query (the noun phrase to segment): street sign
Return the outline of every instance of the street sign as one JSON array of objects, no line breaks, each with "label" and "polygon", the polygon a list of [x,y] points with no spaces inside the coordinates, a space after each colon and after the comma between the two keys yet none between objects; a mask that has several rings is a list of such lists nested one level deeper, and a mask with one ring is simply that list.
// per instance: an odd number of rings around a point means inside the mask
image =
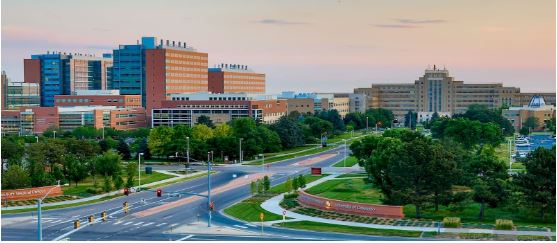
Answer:
[{"label": "street sign", "polygon": [[282,216],[285,216],[287,212],[285,209],[282,214],[284,215]]},{"label": "street sign", "polygon": [[322,169],[319,167],[312,167],[311,170],[311,174],[314,175],[321,175],[322,173]]},{"label": "street sign", "polygon": [[262,222],[264,219],[264,213],[260,213],[259,217]]}]

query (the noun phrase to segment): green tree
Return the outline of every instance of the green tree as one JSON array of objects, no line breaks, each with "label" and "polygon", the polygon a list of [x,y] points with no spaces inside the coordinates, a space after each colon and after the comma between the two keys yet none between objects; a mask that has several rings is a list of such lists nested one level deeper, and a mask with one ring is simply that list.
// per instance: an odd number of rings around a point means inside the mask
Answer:
[{"label": "green tree", "polygon": [[309,117],[304,120],[304,123],[308,125],[311,130],[313,136],[317,138],[320,138],[322,134],[333,134],[334,129],[333,128],[333,124],[329,121],[322,119],[318,117]]},{"label": "green tree", "polygon": [[527,127],[523,126],[520,130],[519,133],[524,136],[526,136],[530,134],[530,129]]},{"label": "green tree", "polygon": [[479,220],[484,218],[485,208],[486,204],[491,207],[495,207],[501,202],[503,202],[506,196],[506,180],[508,176],[504,163],[498,159],[493,148],[488,145],[482,148],[477,155],[473,156],[468,170],[469,176],[473,182],[472,189],[473,187],[473,200],[480,204]]},{"label": "green tree", "polygon": [[290,148],[300,146],[304,144],[304,136],[303,131],[300,125],[294,120],[284,116],[277,121],[270,127],[277,133],[283,148]]},{"label": "green tree", "polygon": [[486,105],[474,104],[468,107],[467,111],[463,114],[457,114],[453,117],[457,118],[460,117],[466,118],[470,120],[474,120],[483,123],[487,123],[491,122],[497,124],[503,131],[506,136],[511,136],[514,132],[514,128],[508,119],[502,116],[502,111],[504,107],[500,109],[489,109]]},{"label": "green tree", "polygon": [[416,112],[408,111],[406,115],[405,116],[404,126],[407,127],[411,128],[409,129],[414,129],[416,128],[417,120],[417,114]]},{"label": "green tree", "polygon": [[291,181],[292,185],[292,189],[295,191],[299,189],[299,184],[297,178],[294,177]]},{"label": "green tree", "polygon": [[257,191],[257,186],[255,182],[256,181],[251,181],[250,186],[250,191],[251,195],[254,195]]},{"label": "green tree", "polygon": [[210,118],[210,117],[203,115],[202,115],[197,118],[197,124],[204,125],[205,125],[210,128],[214,128],[215,126],[213,122]]},{"label": "green tree", "polygon": [[150,153],[156,156],[167,156],[170,152],[166,150],[168,146],[171,142],[173,135],[173,129],[167,126],[158,126],[150,130],[148,141],[148,146]]},{"label": "green tree", "polygon": [[351,125],[356,129],[362,129],[366,127],[366,119],[361,112],[351,112],[347,114],[346,114],[343,120],[346,126]]},{"label": "green tree", "polygon": [[77,156],[72,154],[69,154],[65,156],[65,165],[64,163],[66,178],[69,180],[74,182],[76,187],[77,186],[79,182],[87,178],[89,172],[88,170],[86,161],[82,160],[80,160]]},{"label": "green tree", "polygon": [[457,153],[453,147],[445,147],[439,143],[434,143],[431,147],[431,156],[432,158],[428,164],[428,168],[431,172],[430,181],[430,186],[433,193],[435,211],[438,211],[442,198],[447,198],[452,196],[452,187],[462,175],[463,171],[459,168],[457,160],[458,152]]},{"label": "green tree", "polygon": [[538,118],[536,117],[530,116],[524,121],[523,126],[524,127],[528,128],[532,130],[534,130],[539,127],[540,123]]},{"label": "green tree", "polygon": [[547,120],[545,121],[545,125],[546,129],[554,134],[556,133],[556,118],[554,117],[549,120]]},{"label": "green tree", "polygon": [[268,176],[264,176],[263,180],[262,184],[263,182],[264,191],[267,192],[270,188],[270,180]]},{"label": "green tree", "polygon": [[21,165],[21,163],[24,153],[25,149],[25,145],[23,140],[19,139],[16,137],[8,137],[2,136],[1,141],[1,149],[2,159],[6,159],[7,160],[9,165]]},{"label": "green tree", "polygon": [[121,156],[115,152],[111,151],[107,151],[100,156],[96,158],[96,169],[98,174],[105,176],[111,176],[120,174],[121,170]]},{"label": "green tree", "polygon": [[260,142],[259,137],[257,131],[257,126],[254,120],[250,118],[239,118],[232,120],[231,125],[233,135],[237,138],[242,138],[242,149],[244,152],[244,158],[262,153],[264,148]]},{"label": "green tree", "polygon": [[305,188],[306,186],[306,181],[304,176],[303,175],[299,175],[298,178],[298,183],[300,187],[301,188]]},{"label": "green tree", "polygon": [[281,146],[281,140],[279,136],[276,132],[269,129],[265,126],[261,125],[257,127],[256,132],[257,130],[258,139],[263,149],[263,152],[276,152],[281,151],[282,147]]},{"label": "green tree", "polygon": [[127,176],[126,182],[126,186],[127,188],[131,188],[134,187],[134,182],[135,176],[137,173],[137,165],[134,163],[128,163],[126,167],[126,178]]},{"label": "green tree", "polygon": [[31,185],[31,181],[27,172],[22,168],[18,165],[16,164],[9,166],[9,167],[7,171],[3,173],[2,178],[2,189],[16,189],[29,187]]},{"label": "green tree", "polygon": [[231,127],[227,124],[222,123],[224,124],[220,124],[216,126],[215,125],[214,132],[214,136],[219,137],[227,137],[232,135],[232,131]]},{"label": "green tree", "polygon": [[119,190],[120,188],[121,190],[124,184],[124,182],[121,176],[122,175],[118,175],[114,176],[114,185],[115,189]]},{"label": "green tree", "polygon": [[287,192],[291,192],[293,187],[292,179],[289,177],[288,177],[285,183],[285,191]]},{"label": "green tree", "polygon": [[547,212],[554,212],[556,203],[556,156],[555,145],[551,150],[540,147],[529,153],[524,163],[526,167],[526,172],[517,174],[513,181],[517,187],[519,191],[523,193],[526,204],[530,208],[539,210],[541,220],[544,221]]},{"label": "green tree", "polygon": [[196,124],[198,125],[194,125],[192,129],[192,134],[193,138],[205,142],[214,136],[213,134],[213,130],[209,127],[203,124]]},{"label": "green tree", "polygon": [[112,181],[110,176],[104,176],[103,191],[106,192],[110,192],[112,189]]},{"label": "green tree", "polygon": [[128,160],[131,158],[131,154],[130,149],[127,143],[122,139],[120,139],[117,148],[118,153],[121,155],[124,160]]},{"label": "green tree", "polygon": [[76,138],[81,139],[89,139],[96,138],[99,134],[97,130],[92,126],[81,126],[76,128],[72,131],[72,135]]},{"label": "green tree", "polygon": [[258,194],[261,194],[263,192],[264,188],[263,183],[261,179],[258,179],[257,182],[257,190]]},{"label": "green tree", "polygon": [[330,109],[332,110],[326,110],[316,113],[316,116],[320,118],[328,121],[332,123],[333,125],[333,129],[334,133],[338,133],[344,131],[345,131],[345,125],[338,111],[334,109]]}]

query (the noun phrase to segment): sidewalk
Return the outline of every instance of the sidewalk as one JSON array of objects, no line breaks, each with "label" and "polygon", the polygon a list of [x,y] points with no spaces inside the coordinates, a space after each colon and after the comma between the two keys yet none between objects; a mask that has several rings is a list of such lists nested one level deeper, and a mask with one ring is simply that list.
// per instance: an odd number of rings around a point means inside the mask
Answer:
[{"label": "sidewalk", "polygon": [[[281,194],[262,203],[261,207],[265,210],[278,215],[282,215],[283,211],[286,211],[286,217],[294,218],[290,220],[303,221],[308,221],[331,224],[350,226],[368,228],[398,230],[432,232],[437,232],[439,228],[433,227],[421,227],[399,226],[388,225],[370,224],[327,219],[300,214],[290,211],[284,209],[279,205],[285,194]],[[520,235],[543,236],[556,236],[555,232],[537,231],[516,231],[500,230],[478,229],[448,228],[440,228],[439,231],[449,233],[482,233],[506,235]],[[307,184],[306,189],[323,182],[334,178],[337,175],[331,175]]]},{"label": "sidewalk", "polygon": [[[123,193],[122,190],[119,190],[110,192],[89,197],[72,200],[50,203],[42,203],[42,207],[62,205],[72,204],[90,201],[99,199],[104,197],[111,196]],[[195,176],[199,174],[205,173],[205,171],[201,171],[193,173],[186,175],[177,174],[165,171],[156,171],[162,173],[177,176],[172,178],[171,178],[151,183],[147,184],[141,185],[141,187],[148,187],[179,180],[183,178]],[[3,208],[1,209],[7,211],[12,210],[32,208],[36,208],[36,205],[26,205],[24,206],[1,207]]]}]

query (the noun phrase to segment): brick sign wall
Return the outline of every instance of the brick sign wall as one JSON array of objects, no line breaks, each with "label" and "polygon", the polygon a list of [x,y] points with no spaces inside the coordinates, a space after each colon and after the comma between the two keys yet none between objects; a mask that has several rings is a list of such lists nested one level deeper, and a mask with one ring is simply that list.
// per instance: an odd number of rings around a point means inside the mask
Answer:
[{"label": "brick sign wall", "polygon": [[330,199],[318,197],[304,192],[305,191],[299,191],[298,201],[303,205],[320,209],[324,210],[357,215],[362,215],[380,217],[400,218],[404,218],[403,207],[401,206],[376,205],[372,204],[356,203]]},{"label": "brick sign wall", "polygon": [[10,200],[8,201],[17,200],[24,200],[35,199],[43,197],[46,193],[50,191],[48,196],[51,197],[58,196],[62,195],[61,187],[57,186],[48,186],[44,187],[40,187],[20,189],[10,190],[1,190],[1,201]]}]

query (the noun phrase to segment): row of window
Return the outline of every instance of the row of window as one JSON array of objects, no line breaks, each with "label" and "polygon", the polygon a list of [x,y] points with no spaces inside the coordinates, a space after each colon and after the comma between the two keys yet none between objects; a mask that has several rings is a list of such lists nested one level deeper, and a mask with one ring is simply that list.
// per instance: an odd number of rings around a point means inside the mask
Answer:
[{"label": "row of window", "polygon": [[253,80],[265,80],[265,77],[261,76],[247,75],[233,75],[225,74],[224,77],[226,79],[236,79]]},{"label": "row of window", "polygon": [[167,65],[165,68],[167,69],[165,70],[185,71],[189,71],[202,72],[207,72],[207,69],[205,68],[190,67],[178,66],[171,66]]},{"label": "row of window", "polygon": [[185,54],[170,52],[166,52],[166,57],[181,58],[185,58],[199,60],[208,60],[208,57],[206,56],[193,55],[189,54]]},{"label": "row of window", "polygon": [[167,59],[166,62],[167,66],[169,64],[174,64],[189,65],[202,66],[206,69],[208,64],[205,62],[199,62],[189,61],[177,60]]},{"label": "row of window", "polygon": [[196,78],[205,78],[205,79],[209,76],[206,74],[201,74],[183,73],[179,73],[167,72],[166,75],[168,77],[179,77]]}]

